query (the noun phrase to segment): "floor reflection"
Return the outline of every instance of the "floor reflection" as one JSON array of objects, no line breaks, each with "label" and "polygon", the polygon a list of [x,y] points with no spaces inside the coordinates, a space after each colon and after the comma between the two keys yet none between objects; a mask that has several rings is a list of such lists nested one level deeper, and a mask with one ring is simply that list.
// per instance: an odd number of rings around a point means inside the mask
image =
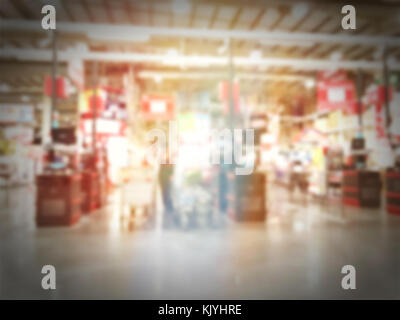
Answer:
[{"label": "floor reflection", "polygon": [[[228,218],[217,228],[200,227],[196,229],[162,228],[160,209],[155,228],[139,228],[132,231],[122,229],[119,221],[118,192],[113,194],[107,207],[83,218],[77,225],[66,228],[35,228],[33,217],[34,192],[28,188],[16,188],[10,195],[8,208],[1,208],[0,221],[0,298],[105,298],[192,299],[235,298],[252,299],[281,298],[400,298],[400,217],[390,216],[381,211],[363,211],[345,208],[344,214],[339,204],[323,204],[310,198],[304,205],[302,198],[290,201],[286,189],[270,184],[268,190],[268,217],[265,223],[234,223]],[[46,264],[55,265],[57,272],[57,290],[50,292],[41,289],[41,267]],[[350,292],[341,289],[341,267],[347,264],[353,264],[357,270],[357,290]]]}]

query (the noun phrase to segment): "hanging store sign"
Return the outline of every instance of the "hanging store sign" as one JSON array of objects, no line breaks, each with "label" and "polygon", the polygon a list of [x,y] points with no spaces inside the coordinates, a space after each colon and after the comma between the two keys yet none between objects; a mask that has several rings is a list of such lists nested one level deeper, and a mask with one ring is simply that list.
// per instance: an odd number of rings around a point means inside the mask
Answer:
[{"label": "hanging store sign", "polygon": [[4,128],[3,131],[4,138],[7,140],[16,142],[27,145],[32,143],[33,139],[34,132],[32,127],[20,126],[10,126]]},{"label": "hanging store sign", "polygon": [[376,135],[377,139],[381,139],[385,138],[386,134],[385,123],[385,118],[384,109],[382,108],[375,108],[375,121]]},{"label": "hanging store sign", "polygon": [[[102,120],[101,118],[96,120],[96,133],[99,135],[111,135],[116,136],[123,135],[125,127],[123,123],[122,122],[117,120],[103,119]],[[81,121],[80,126],[82,131],[84,135],[91,135],[92,133],[93,124],[92,119],[85,119]]]},{"label": "hanging store sign", "polygon": [[250,117],[250,127],[256,129],[262,128],[266,128],[268,123],[267,116],[266,114],[262,113],[253,113]]},{"label": "hanging store sign", "polygon": [[[385,86],[381,85],[377,86],[378,85],[371,85],[366,91],[365,95],[364,102],[366,106],[373,106],[375,115],[375,123],[376,135],[377,139],[384,139],[386,136],[386,125],[385,116],[386,118],[384,106],[385,100]],[[393,88],[391,87],[388,91],[389,97],[389,102],[393,100]]]},{"label": "hanging store sign", "polygon": [[[70,93],[70,83],[68,83],[66,78],[64,77],[57,77],[56,80],[56,92],[57,98],[62,98],[60,99],[66,98]],[[45,76],[44,83],[44,93],[45,95],[50,97],[52,96],[53,78],[50,76]]]},{"label": "hanging store sign", "polygon": [[356,110],[357,105],[356,101],[355,86],[352,81],[345,80],[343,81],[332,82],[330,81],[320,81],[317,86],[317,90],[318,108],[319,111],[328,111],[341,110],[346,111],[352,113]]},{"label": "hanging store sign", "polygon": [[67,73],[72,82],[80,91],[84,90],[84,70],[83,63],[82,59],[71,59],[68,63]]},{"label": "hanging store sign", "polygon": [[29,105],[17,104],[0,104],[0,123],[30,123],[34,122],[34,111],[33,106]]},{"label": "hanging store sign", "polygon": [[319,81],[324,81],[335,82],[346,81],[347,79],[347,73],[345,70],[341,69],[337,70],[327,70],[319,71],[317,75],[318,82]]},{"label": "hanging store sign", "polygon": [[[219,98],[222,102],[223,101],[229,100],[229,91],[230,93],[229,86],[229,81],[223,81],[219,83]],[[232,84],[232,88],[233,92],[232,92],[234,100],[238,100],[240,95],[240,91],[239,84],[238,82],[233,82]]]},{"label": "hanging store sign", "polygon": [[81,93],[79,97],[79,109],[80,113],[84,114],[89,117],[91,116],[92,111],[96,105],[96,109],[99,117],[101,112],[105,109],[105,107],[107,96],[107,92],[104,90],[100,88],[96,90],[96,95],[94,95],[94,90],[92,89],[88,89]]},{"label": "hanging store sign", "polygon": [[[365,97],[365,104],[368,105],[375,105],[376,108],[380,110],[383,106],[385,101],[385,87],[382,85],[378,86],[372,86],[368,89],[367,90]],[[388,91],[389,99],[390,102],[393,98],[393,89],[391,86]]]},{"label": "hanging store sign", "polygon": [[173,120],[175,116],[175,104],[173,96],[164,96],[146,95],[142,97],[141,104],[141,114],[145,120]]},{"label": "hanging store sign", "polygon": [[[224,113],[228,115],[230,108],[230,85],[229,81],[223,81],[219,83],[219,98],[224,104]],[[234,112],[237,113],[240,111],[240,87],[238,82],[233,82],[232,85],[232,91],[234,106]]]}]

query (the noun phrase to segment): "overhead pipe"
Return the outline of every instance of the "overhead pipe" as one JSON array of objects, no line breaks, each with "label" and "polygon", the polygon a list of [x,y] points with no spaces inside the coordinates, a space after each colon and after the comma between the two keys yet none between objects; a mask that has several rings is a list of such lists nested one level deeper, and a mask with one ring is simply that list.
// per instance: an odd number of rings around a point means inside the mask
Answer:
[{"label": "overhead pipe", "polygon": [[[207,67],[216,66],[227,66],[229,62],[228,57],[216,56],[182,55],[173,56],[166,54],[130,53],[116,52],[102,52],[71,50],[66,50],[58,52],[58,60],[66,62],[72,59],[77,58],[89,61],[119,62],[138,63],[153,63],[159,65],[170,65],[179,66],[183,64],[186,66]],[[250,57],[233,57],[233,64],[236,66],[263,67],[290,67],[297,70],[328,70],[337,69],[381,71],[382,67],[382,61],[370,61],[362,60],[358,61],[346,60],[314,59],[282,58],[259,58],[255,59]],[[6,48],[0,51],[0,58],[15,59],[23,61],[51,61],[51,50],[43,49],[34,49]],[[400,62],[391,62],[389,66],[392,71],[400,71]]]},{"label": "overhead pipe", "polygon": [[[392,47],[396,47],[400,46],[400,41],[399,37],[374,35],[330,34],[324,33],[296,32],[257,30],[238,30],[216,29],[182,28],[172,28],[141,26],[135,26],[127,24],[112,25],[100,23],[57,22],[57,30],[61,32],[81,34],[85,34],[89,38],[102,39],[108,41],[112,40],[119,41],[136,41],[135,36],[142,38],[151,36],[164,37],[180,37],[189,38],[212,39],[219,40],[223,39],[242,40],[250,40],[257,41],[262,40],[299,42],[300,46],[304,41],[310,41],[315,43],[319,43],[357,45],[375,45]],[[41,27],[40,21],[6,19],[1,22],[2,30],[33,31],[44,31]]]}]

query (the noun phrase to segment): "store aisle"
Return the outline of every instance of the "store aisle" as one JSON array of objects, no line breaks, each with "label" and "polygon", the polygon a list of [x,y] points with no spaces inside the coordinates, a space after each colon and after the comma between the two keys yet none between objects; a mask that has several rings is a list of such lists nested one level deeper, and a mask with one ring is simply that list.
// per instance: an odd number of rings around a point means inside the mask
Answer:
[{"label": "store aisle", "polygon": [[[183,299],[200,298],[204,299],[225,298],[259,299],[272,298],[400,298],[400,217],[388,216],[379,211],[362,212],[346,209],[346,221],[339,221],[326,215],[340,213],[340,209],[332,205],[327,209],[310,200],[305,207],[298,202],[290,203],[285,188],[269,185],[269,214],[265,224],[239,224],[228,222],[223,229],[201,228],[187,231],[176,229],[121,231],[118,224],[117,203],[112,201],[106,208],[85,217],[75,226],[68,228],[48,228],[36,229],[33,223],[33,193],[23,187],[12,193],[12,210],[2,210],[0,217],[0,298],[148,298]],[[350,292],[341,289],[341,267],[347,264],[353,264],[357,270],[357,290]],[[46,264],[55,265],[57,273],[57,290],[49,292],[41,289],[41,267]]]}]

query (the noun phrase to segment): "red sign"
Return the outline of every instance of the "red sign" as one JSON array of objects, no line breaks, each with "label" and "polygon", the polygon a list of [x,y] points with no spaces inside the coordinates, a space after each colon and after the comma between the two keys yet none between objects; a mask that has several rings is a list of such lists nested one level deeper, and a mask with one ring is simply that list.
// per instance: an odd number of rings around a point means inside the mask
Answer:
[{"label": "red sign", "polygon": [[[65,98],[67,97],[66,82],[64,77],[57,77],[56,80],[56,92],[57,98]],[[44,87],[44,91],[45,95],[50,96],[52,96],[52,94],[53,78],[49,76],[45,76]]]},{"label": "red sign", "polygon": [[100,88],[96,90],[96,96],[93,89],[88,89],[82,93],[79,102],[79,109],[81,113],[83,118],[90,118],[93,116],[92,113],[96,105],[96,110],[97,116],[100,116],[101,112],[105,109],[106,105],[107,96],[107,92]]},{"label": "red sign", "polygon": [[[229,100],[229,82],[227,81],[223,81],[219,83],[219,98],[222,102],[223,101]],[[239,83],[237,82],[233,82],[235,83],[232,83],[233,92],[233,96],[234,100],[239,100],[240,92]]]},{"label": "red sign", "polygon": [[[125,133],[125,125],[122,121],[108,119],[98,118],[96,121],[96,132],[98,137],[113,136],[123,136]],[[82,134],[89,137],[92,133],[93,123],[93,119],[83,119],[80,122],[80,127]]]},{"label": "red sign", "polygon": [[[225,114],[229,113],[230,108],[229,101],[229,82],[227,81],[223,81],[219,83],[219,99],[224,102],[224,112]],[[234,105],[234,113],[238,113],[240,109],[240,90],[239,83],[235,81],[232,85]]]},{"label": "red sign", "polygon": [[343,81],[334,82],[326,81],[320,81],[317,86],[318,110],[323,111],[332,111],[340,109],[347,111],[354,109],[356,100],[355,87],[352,81],[345,80]]},{"label": "red sign", "polygon": [[337,70],[329,71],[330,70],[320,71],[318,72],[317,77],[318,81],[323,81],[336,82],[345,81],[347,78],[347,74],[345,70],[339,69],[341,70]]},{"label": "red sign", "polygon": [[[377,137],[378,139],[382,139],[386,137],[385,111],[383,107],[385,100],[385,86],[381,85],[377,86],[378,85],[371,85],[367,90],[365,96],[365,102],[366,106],[370,105],[374,106],[375,112],[375,125]],[[393,97],[393,89],[391,86],[388,93],[389,97],[389,102]]]},{"label": "red sign", "polygon": [[[234,113],[238,113],[240,110],[240,105],[238,100],[234,100]],[[230,109],[230,106],[229,101],[225,101],[224,104],[224,109],[223,109],[225,114],[228,114]]]},{"label": "red sign", "polygon": [[67,69],[68,75],[72,81],[76,86],[79,90],[84,90],[84,72],[83,61],[79,59],[73,59],[68,62],[68,66]]},{"label": "red sign", "polygon": [[[369,105],[375,105],[378,111],[382,108],[383,104],[385,101],[385,88],[382,84],[381,86],[374,86],[369,88],[366,93],[366,104]],[[393,94],[393,89],[391,86],[388,91],[389,97],[389,101],[392,100]]]},{"label": "red sign", "polygon": [[[344,107],[344,112],[347,114],[354,115],[359,113],[359,104],[358,102],[354,100],[346,104],[345,109]],[[363,105],[362,104],[360,105],[361,109],[361,113],[364,112],[365,109]]]},{"label": "red sign", "polygon": [[141,112],[143,117],[147,120],[170,120],[174,119],[175,113],[175,104],[173,96],[162,96],[150,95],[146,95],[142,97],[141,104]]},{"label": "red sign", "polygon": [[380,139],[385,138],[386,134],[385,125],[385,116],[383,111],[385,110],[382,107],[379,111],[377,107],[375,110],[375,122],[377,138]]}]

